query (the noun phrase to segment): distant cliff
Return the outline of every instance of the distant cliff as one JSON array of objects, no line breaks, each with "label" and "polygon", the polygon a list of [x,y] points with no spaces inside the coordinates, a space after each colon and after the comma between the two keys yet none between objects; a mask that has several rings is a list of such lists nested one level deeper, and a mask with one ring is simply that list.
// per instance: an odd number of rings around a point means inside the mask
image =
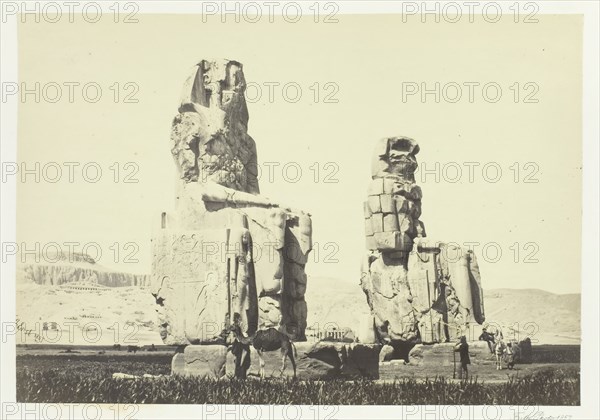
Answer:
[{"label": "distant cliff", "polygon": [[89,256],[79,254],[69,258],[60,258],[57,263],[43,261],[40,263],[31,262],[18,264],[18,268],[21,273],[20,280],[26,283],[31,282],[42,285],[52,285],[56,286],[68,283],[73,283],[94,284],[99,286],[114,287],[123,287],[134,286],[143,287],[150,284],[150,276],[142,274],[134,274],[122,272],[116,272],[99,265]]}]

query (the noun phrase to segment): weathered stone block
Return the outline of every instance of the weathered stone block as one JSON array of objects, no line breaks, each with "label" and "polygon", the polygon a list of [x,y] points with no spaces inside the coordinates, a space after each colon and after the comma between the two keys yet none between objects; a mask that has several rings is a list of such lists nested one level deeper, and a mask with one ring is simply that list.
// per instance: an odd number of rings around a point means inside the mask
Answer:
[{"label": "weathered stone block", "polygon": [[[449,343],[427,344],[417,344],[409,353],[409,364],[419,366],[427,365],[428,366],[442,366],[452,368],[455,362],[458,363],[460,359],[459,354],[454,352],[455,342]],[[491,365],[495,364],[495,356],[490,353],[487,343],[483,341],[474,341],[469,343],[469,353],[471,364],[476,365]]]},{"label": "weathered stone block", "polygon": [[388,345],[384,345],[381,349],[379,355],[379,360],[380,364],[382,362],[391,361],[394,353],[394,349],[392,346]]},{"label": "weathered stone block", "polygon": [[394,196],[396,211],[405,215],[411,214],[410,213],[410,201],[401,196]]},{"label": "weathered stone block", "polygon": [[373,344],[377,342],[377,339],[375,334],[374,321],[373,316],[369,314],[360,318],[359,326],[357,332],[357,342],[365,344]]},{"label": "weathered stone block", "polygon": [[183,353],[179,353],[175,355],[172,364],[172,374],[191,376],[206,377],[215,379],[219,379],[225,375],[225,369],[227,350],[226,346],[222,345],[187,345]]},{"label": "weathered stone block", "polygon": [[363,275],[361,279],[361,286],[367,295],[367,300],[374,316],[374,323],[380,337],[391,340],[398,340],[413,341],[417,339],[417,324],[411,303],[412,299],[406,278],[406,270],[401,264],[387,265],[381,256],[374,259],[369,268],[369,272]]},{"label": "weathered stone block", "polygon": [[372,213],[381,213],[381,206],[380,197],[379,195],[376,195],[372,196],[368,196],[367,200],[369,205],[369,208]]},{"label": "weathered stone block", "polygon": [[272,235],[272,239],[275,244],[275,248],[279,248],[285,244],[285,231],[287,219],[287,213],[281,209],[276,208],[274,209],[268,209],[268,224],[270,232]]},{"label": "weathered stone block", "polygon": [[370,250],[376,250],[377,248],[377,243],[374,237],[375,236],[366,236],[366,248]]},{"label": "weathered stone block", "polygon": [[365,219],[365,230],[366,236],[371,236],[374,234],[371,219],[369,218],[367,219]]},{"label": "weathered stone block", "polygon": [[368,202],[363,202],[363,207],[364,215],[365,219],[369,219],[371,217],[372,213]]},{"label": "weathered stone block", "polygon": [[436,300],[438,296],[438,290],[435,284],[435,268],[433,256],[428,254],[418,254],[415,252],[409,256],[408,265],[408,280],[411,292],[413,295],[413,307],[418,311],[423,313],[429,309],[431,305],[430,300]]},{"label": "weathered stone block", "polygon": [[274,296],[263,296],[259,298],[259,328],[264,329],[272,327],[278,328],[282,320],[281,305],[280,300],[282,296],[276,295]]},{"label": "weathered stone block", "polygon": [[396,213],[396,210],[395,201],[391,194],[382,194],[380,196],[381,208],[383,213]]},{"label": "weathered stone block", "polygon": [[398,222],[398,218],[396,214],[384,214],[383,224],[383,228],[384,232],[394,232],[398,231],[399,227]]},{"label": "weathered stone block", "polygon": [[[314,343],[299,342],[295,342],[294,345],[296,349],[295,358],[297,366],[297,378],[303,380],[309,380],[330,379],[339,376],[339,367],[318,359],[310,357],[306,354],[313,348]],[[289,359],[286,360],[286,368],[281,376],[280,371],[282,366],[282,358],[280,350],[263,352],[265,364],[265,377],[278,377],[282,376],[289,378],[293,376],[293,369]],[[248,371],[248,376],[259,377],[259,359],[256,350],[251,345],[250,359],[251,357],[251,365]],[[234,370],[234,359],[228,355],[226,372],[228,376],[233,376]]]},{"label": "weathered stone block", "polygon": [[410,237],[397,231],[389,231],[385,232],[375,232],[374,237],[377,244],[377,249],[384,251],[403,251],[410,252],[412,248],[412,241]]},{"label": "weathered stone block", "polygon": [[[252,260],[248,255],[249,232],[245,230],[225,230],[181,231],[161,229],[153,239],[153,293],[159,306],[159,323],[163,340],[166,344],[184,344],[217,343],[223,341],[223,332],[229,321],[229,315],[231,311],[239,313],[243,324],[249,328],[255,328],[258,323],[258,308],[256,294],[249,293],[256,288],[252,274]],[[233,253],[222,256],[220,251],[225,247]]]},{"label": "weathered stone block", "polygon": [[[422,343],[436,343],[445,341],[443,326],[444,322],[441,314],[434,310],[427,310],[420,319],[418,325]],[[431,306],[433,302],[428,302],[427,309]]]},{"label": "weathered stone block", "polygon": [[393,178],[385,177],[387,178],[383,178],[384,186],[384,194],[391,194],[394,192],[396,183],[394,179]]},{"label": "weathered stone block", "polygon": [[378,344],[370,344],[348,343],[321,341],[316,343],[306,354],[308,357],[320,360],[336,368],[338,376],[349,379],[351,378],[356,379],[360,378],[375,379],[379,378],[379,354],[381,346]]},{"label": "weathered stone block", "polygon": [[174,374],[178,374],[183,375],[185,370],[185,357],[184,353],[177,353],[173,356],[171,364],[171,373]]},{"label": "weathered stone block", "polygon": [[368,195],[371,196],[379,195],[384,193],[384,182],[382,178],[376,178],[371,181],[368,188]]},{"label": "weathered stone block", "polygon": [[372,228],[374,233],[383,232],[383,214],[381,213],[374,213],[371,218],[371,222]]}]

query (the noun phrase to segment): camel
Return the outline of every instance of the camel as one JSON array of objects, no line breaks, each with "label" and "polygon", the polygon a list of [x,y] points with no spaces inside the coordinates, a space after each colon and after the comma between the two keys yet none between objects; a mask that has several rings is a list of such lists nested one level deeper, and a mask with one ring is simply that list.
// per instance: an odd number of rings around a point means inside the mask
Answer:
[{"label": "camel", "polygon": [[[296,367],[295,356],[297,357],[296,349],[289,336],[272,327],[265,330],[260,330],[249,337],[244,336],[239,325],[232,325],[230,328],[234,335],[236,340],[244,346],[253,345],[257,352],[259,359],[259,367],[260,377],[264,379],[265,375],[264,367],[265,363],[263,356],[263,351],[273,351],[281,348],[282,364],[280,371],[280,376],[285,372],[287,357],[291,361],[294,373],[294,378],[296,378]],[[236,355],[236,366],[241,363]]]}]

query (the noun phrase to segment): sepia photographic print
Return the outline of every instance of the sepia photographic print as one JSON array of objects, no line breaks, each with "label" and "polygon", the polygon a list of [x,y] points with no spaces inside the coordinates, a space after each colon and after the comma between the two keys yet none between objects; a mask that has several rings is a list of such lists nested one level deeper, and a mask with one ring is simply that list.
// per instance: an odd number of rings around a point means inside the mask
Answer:
[{"label": "sepia photographic print", "polygon": [[591,1],[514,1],[509,2],[203,1],[1,2],[2,268],[1,297],[2,419],[462,419],[598,419],[598,3]]}]

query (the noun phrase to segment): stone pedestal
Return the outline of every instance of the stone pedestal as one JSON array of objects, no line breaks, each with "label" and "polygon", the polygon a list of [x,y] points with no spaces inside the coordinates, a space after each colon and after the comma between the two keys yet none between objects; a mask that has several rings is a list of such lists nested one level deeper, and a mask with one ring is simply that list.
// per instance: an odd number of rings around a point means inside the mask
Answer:
[{"label": "stone pedestal", "polygon": [[[297,351],[296,361],[297,367],[297,378],[303,380],[318,380],[338,378],[353,379],[378,379],[378,357],[381,346],[377,345],[366,345],[353,343],[327,342],[323,341],[316,343],[294,343]],[[282,360],[280,350],[263,352],[265,363],[265,377],[285,377],[290,378],[294,375],[291,363],[288,358],[284,374],[280,375]],[[252,377],[259,377],[259,360],[255,348],[251,347],[251,365],[247,374]],[[229,352],[227,356],[226,373],[227,377],[233,377],[235,372],[234,357]]]},{"label": "stone pedestal", "polygon": [[[456,359],[457,367],[460,360],[460,355],[454,352],[455,342],[453,343],[442,343],[429,345],[421,344],[416,345],[409,353],[409,364],[412,366],[433,366],[448,367],[452,368]],[[469,352],[470,360],[472,365],[495,365],[495,357],[490,351],[486,342],[480,341],[469,342]]]},{"label": "stone pedestal", "polygon": [[178,375],[204,377],[215,379],[219,379],[225,376],[226,370],[226,365],[227,347],[220,345],[190,345],[185,348],[184,353],[178,353],[173,357],[172,364],[172,374]]}]

